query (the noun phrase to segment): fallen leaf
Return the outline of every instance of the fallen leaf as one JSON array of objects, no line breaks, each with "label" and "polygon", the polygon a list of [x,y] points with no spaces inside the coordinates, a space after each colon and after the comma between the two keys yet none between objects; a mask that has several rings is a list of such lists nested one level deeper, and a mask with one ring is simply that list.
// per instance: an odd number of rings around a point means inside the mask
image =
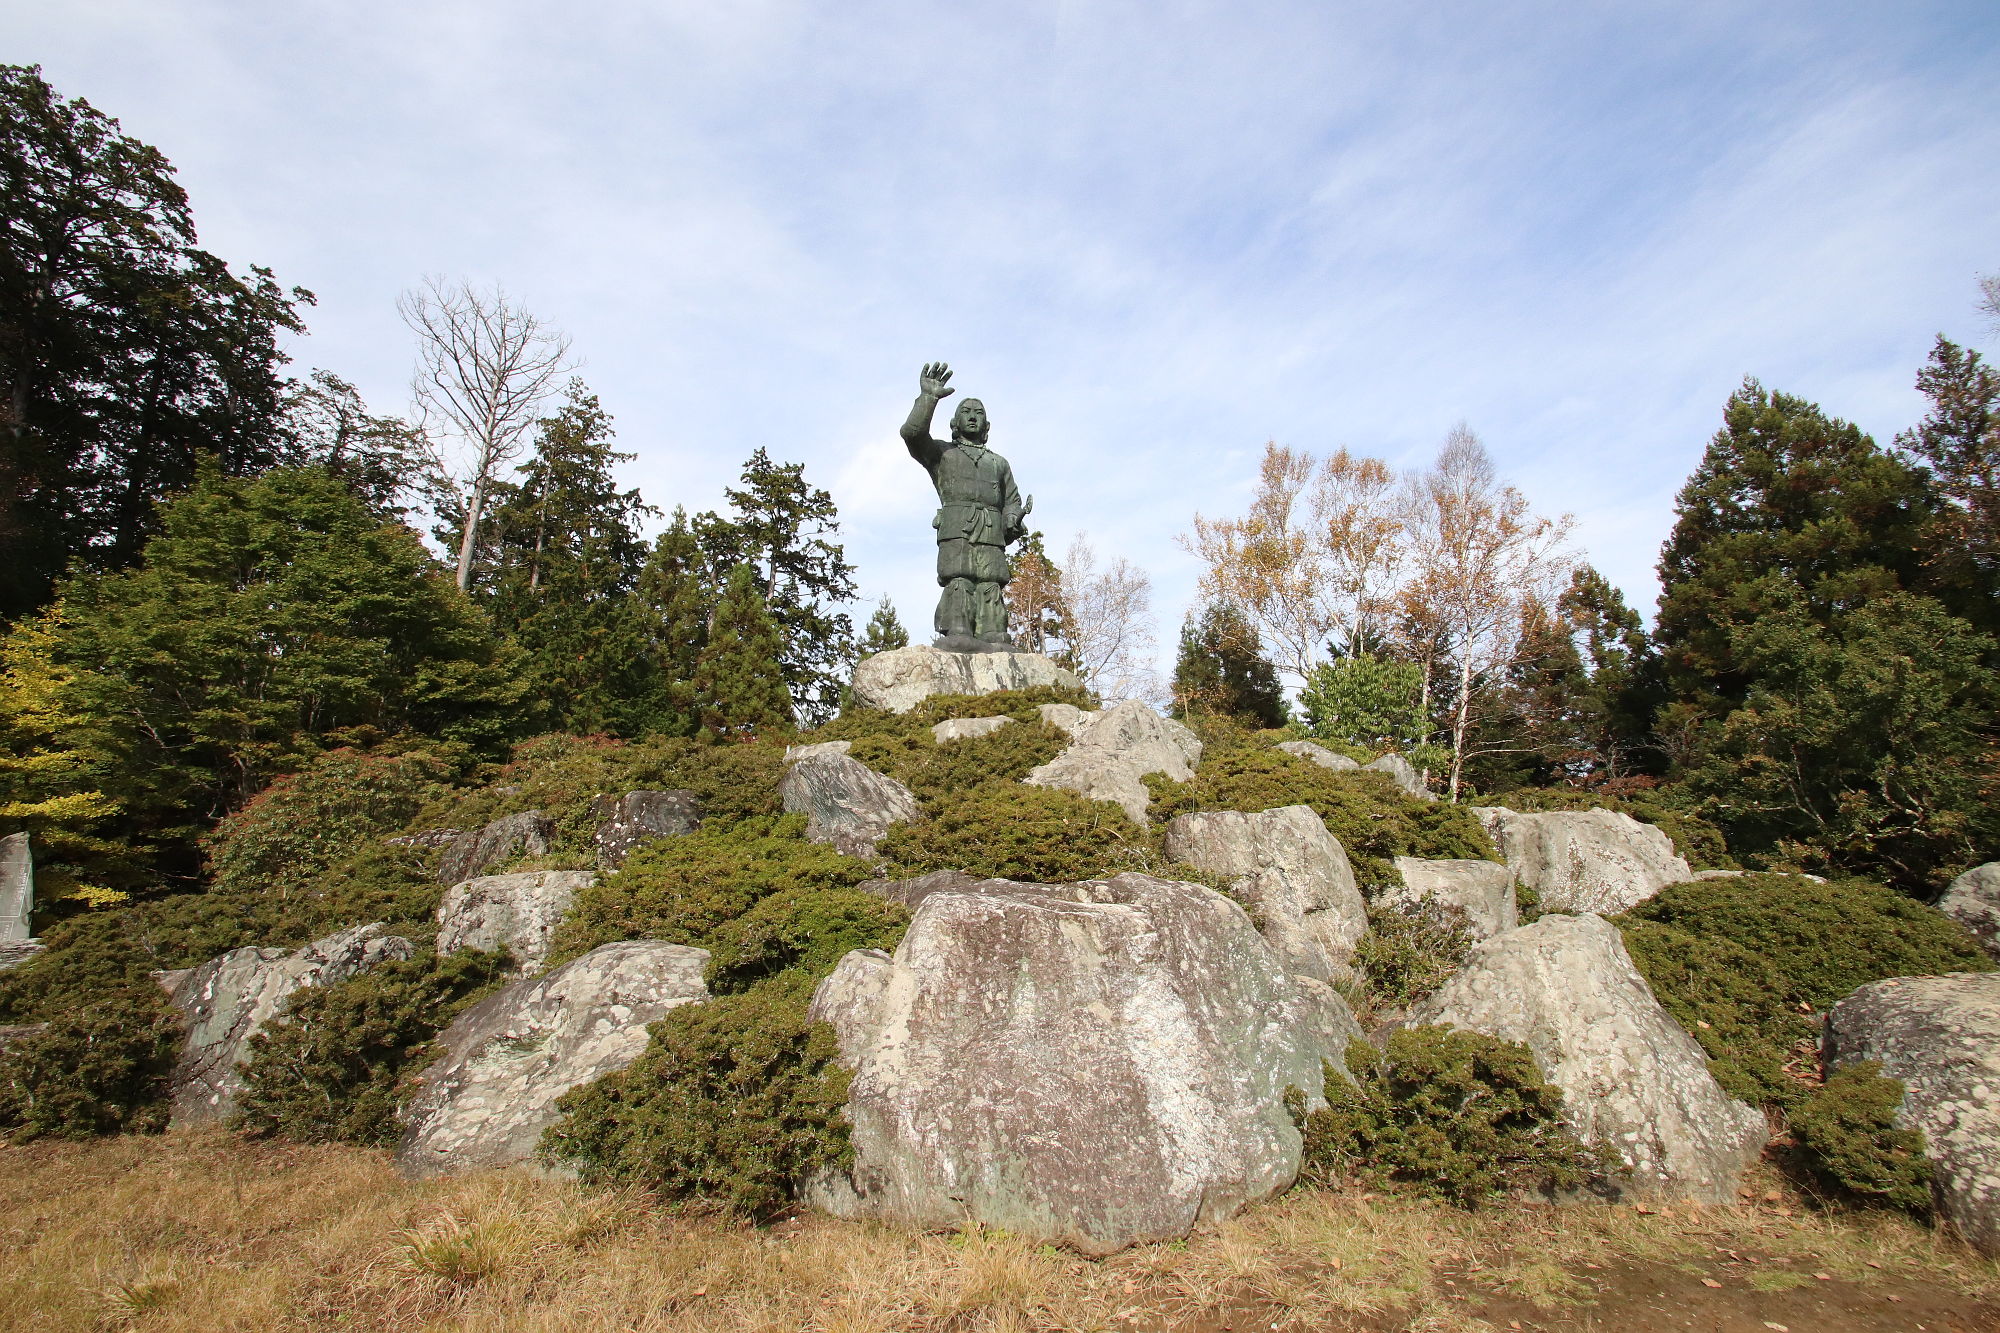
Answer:
[{"label": "fallen leaf", "polygon": [[1723,1284],[1718,1281],[1711,1278],[1702,1278],[1701,1281],[1704,1286],[1711,1288],[1717,1289],[1721,1288]]},{"label": "fallen leaf", "polygon": [[1773,1330],[1777,1333],[1790,1333],[1788,1325],[1766,1320],[1763,1325],[1767,1329]]},{"label": "fallen leaf", "polygon": [[1823,1272],[1817,1272],[1813,1274],[1814,1278],[1820,1281],[1828,1281],[1832,1280],[1831,1275]]}]

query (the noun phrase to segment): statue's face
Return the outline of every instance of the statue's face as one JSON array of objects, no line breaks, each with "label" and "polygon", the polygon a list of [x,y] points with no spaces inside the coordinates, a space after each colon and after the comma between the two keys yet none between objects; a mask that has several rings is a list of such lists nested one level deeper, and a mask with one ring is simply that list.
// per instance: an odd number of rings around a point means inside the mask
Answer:
[{"label": "statue's face", "polygon": [[976,399],[966,399],[960,403],[954,414],[953,421],[954,434],[981,442],[985,440],[988,430],[988,422],[982,403]]}]

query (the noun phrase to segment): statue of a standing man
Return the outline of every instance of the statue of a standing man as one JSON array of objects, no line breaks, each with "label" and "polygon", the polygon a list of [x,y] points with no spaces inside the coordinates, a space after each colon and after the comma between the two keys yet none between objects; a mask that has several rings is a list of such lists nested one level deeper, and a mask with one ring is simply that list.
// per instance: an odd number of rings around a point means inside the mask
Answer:
[{"label": "statue of a standing man", "polygon": [[1032,497],[1023,502],[1006,460],[986,447],[989,423],[980,400],[962,399],[952,418],[949,444],[929,436],[936,404],[956,391],[947,386],[952,373],[944,363],[926,365],[920,373],[920,392],[900,433],[910,453],[929,473],[941,505],[933,521],[937,544],[937,579],[943,590],[935,617],[936,647],[960,651],[989,651],[1010,648],[1004,590],[1011,577],[1006,546],[1026,535],[1025,518],[1032,508]]}]

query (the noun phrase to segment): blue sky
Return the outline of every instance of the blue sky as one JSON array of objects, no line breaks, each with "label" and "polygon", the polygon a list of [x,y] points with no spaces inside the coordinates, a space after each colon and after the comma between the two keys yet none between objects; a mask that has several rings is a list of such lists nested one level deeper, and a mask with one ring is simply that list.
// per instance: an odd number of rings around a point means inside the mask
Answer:
[{"label": "blue sky", "polygon": [[888,593],[920,632],[931,606],[928,486],[894,437],[924,360],[950,360],[962,391],[980,397],[1056,551],[1078,530],[1153,574],[1163,647],[1170,642],[1199,570],[1175,542],[1193,514],[1238,511],[1264,440],[1423,464],[1455,421],[1467,421],[1541,510],[1575,514],[1580,545],[1641,606],[1678,489],[1744,374],[1813,398],[1886,440],[1921,411],[1911,381],[1936,332],[1992,347],[1974,304],[1976,276],[2000,264],[2000,7],[1992,3],[1762,4],[911,3],[575,4],[0,0],[5,59],[40,64],[59,90],[86,97],[177,164],[208,248],[319,294],[295,360],[352,378],[377,409],[403,408],[412,349],[393,302],[425,273],[499,282],[573,337],[649,501],[706,509],[759,445],[834,491],[865,594]]}]

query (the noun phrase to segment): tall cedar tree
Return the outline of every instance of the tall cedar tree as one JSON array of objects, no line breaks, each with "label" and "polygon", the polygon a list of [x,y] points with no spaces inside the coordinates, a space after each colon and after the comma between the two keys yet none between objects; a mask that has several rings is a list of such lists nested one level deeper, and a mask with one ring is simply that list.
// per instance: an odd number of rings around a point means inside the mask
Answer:
[{"label": "tall cedar tree", "polygon": [[1176,718],[1207,715],[1237,718],[1257,727],[1274,728],[1285,725],[1286,707],[1273,664],[1262,656],[1257,631],[1241,609],[1225,601],[1208,602],[1197,615],[1191,614],[1183,624],[1172,686],[1172,707]]},{"label": "tall cedar tree", "polygon": [[843,548],[829,539],[838,533],[837,511],[830,493],[810,487],[803,478],[803,464],[777,464],[760,447],[742,467],[741,488],[725,490],[732,516],[698,515],[693,526],[711,577],[717,582],[737,565],[750,566],[762,599],[780,633],[783,679],[798,715],[808,726],[827,721],[835,714],[856,653],[852,620],[836,606],[855,597],[854,568],[845,561]]},{"label": "tall cedar tree", "polygon": [[541,422],[531,459],[516,470],[520,480],[497,495],[487,523],[496,566],[488,578],[487,601],[497,625],[523,649],[523,674],[548,726],[580,734],[603,732],[632,737],[658,728],[656,678],[644,646],[644,624],[632,595],[647,552],[635,525],[648,510],[636,490],[620,489],[611,473],[614,465],[634,457],[612,448],[611,418],[580,381],[571,381],[562,408]]},{"label": "tall cedar tree", "polygon": [[1747,380],[1725,405],[1724,424],[1676,501],[1677,520],[1660,558],[1662,593],[1656,635],[1672,699],[1699,713],[1718,715],[1744,699],[1757,669],[1742,656],[1741,633],[1778,607],[1796,607],[1817,623],[1899,588],[1924,587],[1927,531],[1937,511],[1936,501],[1920,469],[1883,450],[1856,427],[1825,415],[1816,405]]},{"label": "tall cedar tree", "polygon": [[289,466],[319,466],[342,481],[384,519],[400,518],[408,511],[398,502],[408,494],[424,489],[436,465],[429,442],[421,430],[401,418],[371,414],[354,386],[334,373],[316,368],[304,382],[290,381],[284,393],[280,426],[282,461]]},{"label": "tall cedar tree", "polygon": [[155,502],[194,483],[199,459],[210,454],[227,475],[259,470],[280,458],[280,331],[302,332],[296,308],[313,300],[302,288],[284,292],[263,268],[239,278],[220,259],[196,247],[192,212],[170,164],[156,149],[118,132],[118,123],[79,99],[62,99],[34,67],[0,66],[0,397],[0,618],[13,618],[46,602],[56,579],[73,560],[104,569],[130,566],[156,526]]},{"label": "tall cedar tree", "polygon": [[708,639],[697,662],[693,683],[703,729],[713,737],[732,738],[790,729],[793,720],[781,662],[781,636],[759,590],[757,574],[747,565],[738,564],[731,570],[716,608]]},{"label": "tall cedar tree", "polygon": [[654,681],[653,730],[668,735],[692,736],[700,729],[700,710],[693,684],[700,655],[708,642],[717,591],[708,580],[698,544],[684,510],[676,509],[668,526],[658,538],[638,579],[634,605],[640,621],[648,672]]},{"label": "tall cedar tree", "polygon": [[863,657],[907,647],[909,643],[909,636],[889,599],[884,597],[878,604],[866,626],[858,654]]},{"label": "tall cedar tree", "polygon": [[94,786],[123,807],[121,831],[163,854],[167,874],[192,871],[194,838],[202,827],[240,805],[273,778],[327,748],[405,731],[490,748],[514,727],[522,690],[489,620],[463,597],[409,528],[382,521],[339,480],[315,469],[284,469],[246,480],[204,472],[191,492],[161,507],[160,528],[131,572],[80,575],[64,588],[49,654],[67,676],[57,695],[65,720],[54,741],[92,756]]},{"label": "tall cedar tree", "polygon": [[[1925,461],[1945,502],[1935,554],[1942,568],[1968,579],[1975,587],[1974,595],[1960,600],[1989,611],[1993,606],[1994,576],[2000,569],[2000,374],[1975,351],[1962,348],[1940,335],[1927,365],[1918,373],[1917,388],[1930,399],[1931,408],[1916,428],[1898,437],[1897,444]],[[1956,608],[1990,629],[1990,618]]]}]

